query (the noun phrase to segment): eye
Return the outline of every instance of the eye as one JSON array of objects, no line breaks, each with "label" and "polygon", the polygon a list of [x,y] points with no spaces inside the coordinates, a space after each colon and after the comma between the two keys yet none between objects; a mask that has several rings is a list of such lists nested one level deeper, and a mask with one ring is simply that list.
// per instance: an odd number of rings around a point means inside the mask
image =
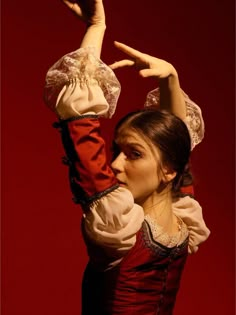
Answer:
[{"label": "eye", "polygon": [[129,159],[134,160],[138,159],[142,157],[142,155],[139,151],[135,150],[131,150],[127,153],[129,154],[127,155]]}]

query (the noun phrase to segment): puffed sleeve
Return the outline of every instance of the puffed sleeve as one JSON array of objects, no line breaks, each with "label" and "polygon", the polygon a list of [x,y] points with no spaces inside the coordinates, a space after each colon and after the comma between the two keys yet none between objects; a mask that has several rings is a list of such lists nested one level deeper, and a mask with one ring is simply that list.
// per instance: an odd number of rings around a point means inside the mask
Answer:
[{"label": "puffed sleeve", "polygon": [[173,211],[176,215],[182,219],[187,226],[189,231],[189,244],[188,249],[189,253],[195,253],[198,249],[200,244],[206,240],[210,236],[210,232],[205,223],[202,213],[202,209],[199,203],[194,199],[188,196],[185,196],[175,201],[172,205]]},{"label": "puffed sleeve", "polygon": [[82,114],[90,112],[105,116],[110,118],[114,114],[117,102],[120,92],[120,84],[112,70],[104,63],[95,56],[95,47],[85,47],[66,54],[51,66],[46,75],[44,91],[44,100],[48,107],[55,112],[56,112],[61,119],[65,119],[69,118],[71,112],[67,113],[65,108],[60,108],[61,103],[65,104],[65,96],[69,104],[72,107],[74,115]]},{"label": "puffed sleeve", "polygon": [[[106,268],[119,262],[136,241],[136,234],[141,227],[144,217],[143,209],[135,203],[132,195],[126,188],[120,187],[107,161],[105,143],[101,135],[99,116],[111,117],[114,112],[119,92],[119,83],[112,70],[95,57],[91,50],[83,49],[76,52],[75,57],[72,52],[73,62],[70,54],[66,55],[50,68],[46,77],[45,95],[46,103],[58,116],[59,120],[54,126],[60,130],[62,141],[66,155],[65,162],[69,167],[69,176],[70,186],[75,203],[79,203],[83,210],[82,230],[88,249],[94,262],[103,259],[102,263]],[[90,247],[100,248],[96,256],[96,250],[91,251]],[[56,75],[62,77],[57,82]],[[61,90],[56,87],[60,84]],[[101,255],[102,250],[106,255]]]},{"label": "puffed sleeve", "polygon": [[[184,98],[186,106],[186,118],[184,121],[189,131],[189,132],[191,139],[191,147],[192,149],[203,140],[205,128],[201,110],[199,106],[191,100],[187,94],[183,91],[182,91]],[[148,93],[146,99],[144,106],[146,107],[151,106],[155,106],[159,107],[160,105],[160,92],[159,88],[156,88]]]}]

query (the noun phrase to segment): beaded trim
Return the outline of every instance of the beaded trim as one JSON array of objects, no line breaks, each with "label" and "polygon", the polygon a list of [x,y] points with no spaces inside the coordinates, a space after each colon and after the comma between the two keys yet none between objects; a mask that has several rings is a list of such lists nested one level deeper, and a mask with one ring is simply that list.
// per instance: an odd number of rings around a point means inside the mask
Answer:
[{"label": "beaded trim", "polygon": [[60,119],[59,120],[59,121],[53,123],[52,126],[55,128],[60,128],[65,124],[69,122],[82,119],[87,118],[93,118],[97,119],[99,116],[95,114],[84,114],[86,115],[82,115],[74,116],[64,120]]},{"label": "beaded trim", "polygon": [[80,200],[79,196],[74,196],[73,201],[82,205],[90,206],[93,202],[95,202],[99,199],[110,193],[119,187],[119,184],[116,184],[101,192],[97,193],[94,195],[90,197],[86,196],[85,198],[81,198]]},{"label": "beaded trim", "polygon": [[188,246],[189,236],[187,236],[185,240],[180,244],[173,247],[168,247],[155,240],[152,233],[151,228],[149,224],[146,219],[145,219],[142,226],[142,231],[143,239],[147,247],[156,255],[161,256],[159,257],[174,256],[172,257],[177,256],[181,254],[185,251],[186,251]]}]

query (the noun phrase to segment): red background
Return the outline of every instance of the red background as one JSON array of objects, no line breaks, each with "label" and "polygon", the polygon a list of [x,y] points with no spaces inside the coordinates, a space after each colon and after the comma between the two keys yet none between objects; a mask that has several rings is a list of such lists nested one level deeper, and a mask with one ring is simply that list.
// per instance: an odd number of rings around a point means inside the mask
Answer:
[{"label": "red background", "polygon": [[[5,1],[2,6],[2,138],[2,315],[71,315],[80,314],[80,289],[82,274],[87,258],[80,232],[80,209],[72,203],[67,181],[67,168],[62,165],[60,159],[63,153],[58,134],[51,126],[55,117],[43,104],[42,93],[46,71],[61,55],[76,49],[79,45],[84,29],[83,25],[57,0],[45,1]],[[103,58],[108,64],[124,56],[113,47],[113,40],[119,40],[147,53],[169,60],[178,70],[184,90],[201,106],[206,124],[206,134],[203,143],[197,147],[193,155],[193,166],[196,179],[196,195],[203,207],[206,221],[211,231],[210,239],[202,245],[198,253],[189,258],[184,274],[174,315],[224,314],[229,315],[234,314],[234,196],[235,192],[234,181],[234,69],[234,1],[198,0],[160,1],[152,0],[140,1],[104,0],[107,14],[107,31],[104,48]],[[115,121],[127,111],[142,106],[147,92],[155,87],[155,82],[150,79],[145,80],[138,77],[134,70],[124,69],[116,72],[122,84],[122,93]],[[104,122],[104,133],[109,141],[114,122]]]}]

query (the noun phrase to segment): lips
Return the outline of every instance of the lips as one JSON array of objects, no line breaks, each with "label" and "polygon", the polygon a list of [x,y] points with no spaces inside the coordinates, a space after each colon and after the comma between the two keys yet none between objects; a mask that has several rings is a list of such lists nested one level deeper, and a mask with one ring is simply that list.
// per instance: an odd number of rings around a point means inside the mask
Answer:
[{"label": "lips", "polygon": [[126,183],[123,182],[118,179],[117,180],[119,185],[122,186],[126,186]]}]

